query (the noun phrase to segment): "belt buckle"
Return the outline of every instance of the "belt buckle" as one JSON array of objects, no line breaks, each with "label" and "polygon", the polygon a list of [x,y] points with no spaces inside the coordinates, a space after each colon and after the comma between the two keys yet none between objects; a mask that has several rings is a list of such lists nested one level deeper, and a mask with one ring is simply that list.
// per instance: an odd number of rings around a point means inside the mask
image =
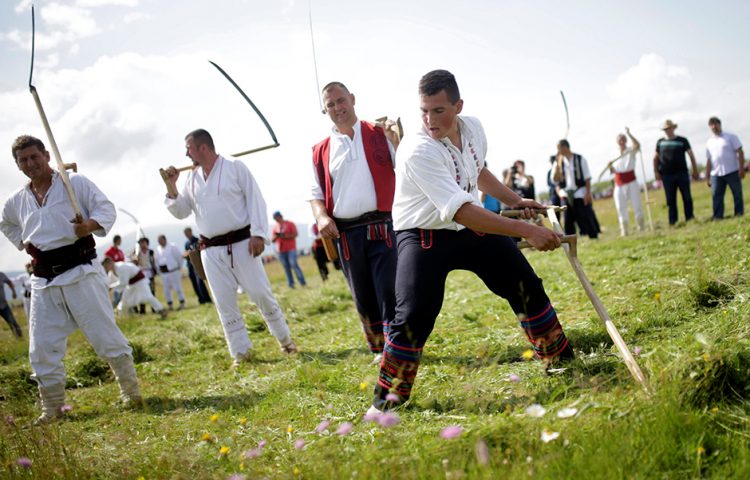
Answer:
[{"label": "belt buckle", "polygon": [[59,264],[51,267],[50,268],[51,273],[53,273],[55,275],[59,275],[67,270],[64,269],[64,266],[60,264]]}]

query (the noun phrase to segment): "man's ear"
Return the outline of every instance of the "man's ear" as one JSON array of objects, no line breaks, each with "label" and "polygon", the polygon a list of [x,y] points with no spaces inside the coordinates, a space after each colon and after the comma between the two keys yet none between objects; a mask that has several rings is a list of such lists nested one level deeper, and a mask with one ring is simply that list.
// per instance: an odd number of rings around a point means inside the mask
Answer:
[{"label": "man's ear", "polygon": [[459,114],[462,112],[463,104],[463,100],[461,99],[459,99],[456,103],[457,112],[455,113]]}]

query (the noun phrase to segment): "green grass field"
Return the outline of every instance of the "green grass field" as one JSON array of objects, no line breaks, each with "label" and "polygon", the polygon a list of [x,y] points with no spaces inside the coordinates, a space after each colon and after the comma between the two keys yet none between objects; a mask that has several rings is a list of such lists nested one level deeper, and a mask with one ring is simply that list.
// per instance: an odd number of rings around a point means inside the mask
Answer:
[{"label": "green grass field", "polygon": [[[339,271],[323,285],[310,257],[301,260],[310,286],[289,290],[277,263],[267,270],[301,352],[292,358],[282,355],[255,308],[243,297],[242,304],[255,349],[254,360],[233,371],[217,315],[212,306],[201,306],[190,296],[189,308],[161,322],[155,314],[118,321],[135,348],[137,367],[147,405],[143,411],[124,411],[116,405],[118,391],[111,375],[79,332],[71,337],[67,356],[69,417],[56,425],[24,428],[38,413],[25,343],[14,340],[5,325],[0,332],[0,472],[2,478],[224,479],[229,478],[346,478],[401,479],[590,478],[617,479],[750,478],[750,403],[746,400],[750,378],[750,216],[711,223],[709,190],[702,183],[693,185],[697,221],[668,228],[662,191],[652,192],[655,232],[620,238],[612,199],[595,204],[604,232],[600,240],[581,239],[578,251],[584,269],[649,381],[653,394],[647,395],[631,377],[561,251],[526,254],[543,280],[578,356],[562,370],[547,376],[538,361],[522,360],[529,346],[506,302],[493,296],[473,274],[455,271],[449,278],[444,306],[428,344],[411,401],[397,411],[401,422],[388,428],[362,421],[378,371],[365,345],[347,287]],[[441,429],[457,425],[457,438],[441,438]],[[526,412],[533,403],[546,409],[541,417]],[[348,435],[335,433],[346,421],[353,425]],[[32,460],[30,469],[16,463],[21,456]],[[331,422],[327,430],[315,431],[323,419]],[[750,181],[743,182],[747,200]]]}]

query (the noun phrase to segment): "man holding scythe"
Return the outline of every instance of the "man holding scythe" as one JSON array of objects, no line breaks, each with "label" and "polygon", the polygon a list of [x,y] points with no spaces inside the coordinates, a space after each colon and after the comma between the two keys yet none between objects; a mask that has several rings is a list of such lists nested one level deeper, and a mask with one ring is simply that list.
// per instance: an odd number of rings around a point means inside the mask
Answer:
[{"label": "man holding scythe", "polygon": [[[31,181],[13,193],[5,203],[0,230],[20,250],[25,249],[32,257],[29,359],[41,395],[42,414],[36,422],[49,423],[64,415],[65,371],[62,361],[66,350],[67,337],[80,327],[99,356],[108,361],[120,386],[121,398],[126,405],[140,405],[141,399],[130,345],[116,324],[109,297],[106,277],[100,265],[92,262],[96,255],[93,234],[104,236],[114,223],[116,216],[114,206],[92,181],[81,175],[71,176],[65,186],[63,178],[68,173],[55,171],[49,166],[50,155],[40,139],[25,135],[17,138],[11,149],[17,166]],[[70,222],[78,212],[82,215],[80,221]]]},{"label": "man holding scythe", "polygon": [[542,209],[542,205],[532,199],[523,199],[498,180],[486,167],[487,139],[479,119],[461,115],[463,104],[455,77],[446,70],[436,70],[423,75],[419,85],[422,129],[404,138],[399,149],[393,210],[394,228],[397,232],[398,260],[396,279],[396,315],[390,326],[370,414],[389,409],[409,399],[420,363],[423,349],[442,306],[446,277],[451,270],[462,269],[472,271],[482,279],[491,291],[509,302],[537,355],[548,365],[557,360],[573,358],[573,352],[542,283],[510,237],[523,237],[537,250],[553,250],[561,245],[560,236],[546,228],[500,216],[483,208],[478,199],[478,190],[489,193],[504,203],[521,210],[522,217],[531,218],[533,209]]},{"label": "man holding scythe", "polygon": [[178,219],[183,219],[194,213],[197,226],[201,232],[201,259],[222,325],[234,367],[251,358],[252,345],[237,300],[236,290],[240,285],[260,311],[271,333],[277,339],[283,353],[295,353],[297,348],[292,338],[284,315],[274,296],[260,257],[270,239],[265,201],[257,183],[246,165],[238,160],[224,157],[216,152],[212,137],[206,130],[198,129],[185,136],[186,154],[196,166],[188,175],[183,189],[177,193],[176,181],[180,172],[172,165],[162,173],[168,190],[165,204],[170,213]]}]

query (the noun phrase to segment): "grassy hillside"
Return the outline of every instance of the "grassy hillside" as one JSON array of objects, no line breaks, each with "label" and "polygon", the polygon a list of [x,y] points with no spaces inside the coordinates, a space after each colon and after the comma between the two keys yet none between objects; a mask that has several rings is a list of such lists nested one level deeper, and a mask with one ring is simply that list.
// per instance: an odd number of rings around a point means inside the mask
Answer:
[{"label": "grassy hillside", "polygon": [[[598,202],[596,208],[605,231],[600,240],[581,239],[578,252],[586,272],[647,377],[654,392],[649,396],[633,381],[561,251],[527,254],[546,286],[578,357],[553,375],[544,374],[539,363],[522,359],[529,346],[509,306],[489,293],[473,274],[455,271],[449,278],[444,307],[427,347],[411,402],[398,411],[400,422],[390,428],[363,422],[377,372],[367,351],[346,285],[339,271],[323,285],[310,258],[301,259],[310,287],[288,290],[278,263],[267,266],[271,281],[301,350],[297,357],[282,356],[254,307],[242,300],[256,354],[253,361],[233,371],[214,307],[198,305],[191,296],[189,308],[161,322],[154,314],[118,321],[135,348],[137,368],[148,407],[131,413],[116,406],[117,388],[110,374],[79,333],[71,337],[67,356],[69,419],[45,428],[22,428],[38,414],[25,343],[15,341],[5,327],[0,332],[0,460],[0,478],[225,478],[235,474],[253,478],[608,478],[750,478],[750,405],[747,401],[750,372],[750,216],[710,223],[710,197],[704,184],[693,185],[698,220],[669,228],[661,190],[652,194],[656,231],[620,239],[612,200]],[[31,459],[30,470],[16,463],[19,456]],[[750,182],[744,181],[746,199],[750,193]]]}]

